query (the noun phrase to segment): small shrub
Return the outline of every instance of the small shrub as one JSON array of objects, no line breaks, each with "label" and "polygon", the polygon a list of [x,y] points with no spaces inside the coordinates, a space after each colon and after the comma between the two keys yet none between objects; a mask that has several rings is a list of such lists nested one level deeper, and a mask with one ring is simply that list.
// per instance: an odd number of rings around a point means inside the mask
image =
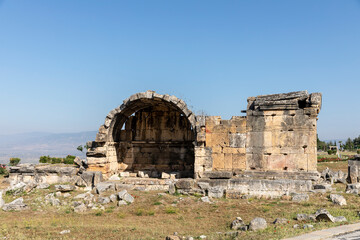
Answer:
[{"label": "small shrub", "polygon": [[142,216],[144,213],[144,209],[136,209],[135,211],[135,215],[138,216]]},{"label": "small shrub", "polygon": [[165,212],[168,214],[175,214],[179,211],[177,209],[172,207],[169,207],[165,209]]},{"label": "small shrub", "polygon": [[121,219],[125,218],[125,213],[121,212],[120,213],[119,212],[117,216],[119,216],[117,217]]},{"label": "small shrub", "polygon": [[103,212],[101,211],[97,211],[95,214],[95,216],[102,216]]},{"label": "small shrub", "polygon": [[358,149],[357,152],[357,154],[360,154],[360,149]]},{"label": "small shrub", "polygon": [[154,216],[155,214],[156,213],[152,210],[149,210],[147,213],[148,216]]},{"label": "small shrub", "polygon": [[0,175],[8,175],[8,172],[5,165],[1,164],[0,165]]},{"label": "small shrub", "polygon": [[162,203],[157,201],[157,202],[154,203],[154,205],[161,205]]},{"label": "small shrub", "polygon": [[39,162],[42,163],[50,163],[51,161],[50,157],[48,156],[40,156]]},{"label": "small shrub", "polygon": [[63,159],[63,163],[66,164],[74,164],[74,160],[76,157],[71,155],[67,155],[67,157]]},{"label": "small shrub", "polygon": [[70,155],[68,155],[64,158],[53,157],[47,156],[41,156],[39,160],[40,163],[61,164],[59,163],[70,164],[74,164],[74,159],[77,157]]},{"label": "small shrub", "polygon": [[19,164],[21,160],[20,158],[10,158],[9,164],[11,165],[9,166],[15,166]]}]

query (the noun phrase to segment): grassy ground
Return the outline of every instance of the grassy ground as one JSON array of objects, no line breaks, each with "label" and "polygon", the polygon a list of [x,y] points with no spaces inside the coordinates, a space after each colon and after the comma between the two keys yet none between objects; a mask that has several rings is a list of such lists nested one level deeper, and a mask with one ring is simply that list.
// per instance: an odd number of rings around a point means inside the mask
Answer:
[{"label": "grassy ground", "polygon": [[326,162],[318,163],[317,168],[319,172],[321,172],[328,167],[328,168],[333,170],[336,171],[340,170],[346,173],[347,173],[348,169],[348,161],[341,161],[339,162]]},{"label": "grassy ground", "polygon": [[[318,193],[310,195],[310,202],[296,203],[287,200],[275,199],[270,200],[260,199],[215,199],[214,204],[202,203],[197,196],[163,195],[158,195],[158,192],[146,192],[132,191],[131,193],[135,198],[135,203],[117,208],[114,204],[108,204],[105,211],[91,210],[82,214],[74,213],[69,206],[73,196],[77,195],[80,191],[73,192],[71,197],[65,199],[60,197],[61,201],[69,204],[59,207],[40,205],[45,195],[54,191],[52,187],[46,190],[36,190],[28,194],[24,194],[25,203],[29,204],[29,209],[22,212],[0,212],[0,238],[5,237],[9,239],[138,239],[165,239],[166,236],[175,232],[182,236],[191,236],[195,238],[201,235],[206,235],[210,239],[226,239],[223,234],[218,236],[217,232],[229,232],[231,221],[240,215],[247,224],[255,217],[264,217],[268,223],[268,229],[257,232],[241,232],[238,239],[279,239],[308,232],[313,230],[294,229],[292,225],[297,224],[303,225],[305,223],[294,220],[297,213],[313,213],[320,208],[325,208],[335,216],[345,216],[351,224],[360,220],[357,214],[360,199],[358,195],[344,194],[345,184],[336,184],[334,188],[341,192],[348,202],[347,206],[336,206],[328,199],[329,193],[325,194]],[[340,225],[324,222],[313,222],[314,230]],[[271,223],[278,217],[283,217],[289,220],[288,224],[277,226]],[[319,168],[330,165],[335,169],[343,169],[342,162],[338,165],[326,163],[319,164]],[[18,197],[4,195],[4,199],[7,203]],[[70,229],[70,234],[61,235],[60,231]]]}]

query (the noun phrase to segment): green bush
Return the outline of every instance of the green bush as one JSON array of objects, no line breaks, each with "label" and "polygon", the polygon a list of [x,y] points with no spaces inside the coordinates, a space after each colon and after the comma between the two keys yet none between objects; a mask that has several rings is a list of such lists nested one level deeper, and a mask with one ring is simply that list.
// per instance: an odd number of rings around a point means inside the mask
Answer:
[{"label": "green bush", "polygon": [[8,175],[8,172],[5,165],[1,164],[0,165],[0,175]]},{"label": "green bush", "polygon": [[69,155],[68,156],[64,158],[60,158],[47,156],[41,156],[39,160],[40,163],[44,163],[57,164],[61,163],[68,164],[74,164],[74,162],[75,156]]},{"label": "green bush", "polygon": [[77,157],[70,155],[66,156],[66,157],[63,161],[64,164],[74,164],[74,159]]},{"label": "green bush", "polygon": [[48,156],[41,156],[39,160],[40,163],[50,163],[51,162],[51,158]]},{"label": "green bush", "polygon": [[10,162],[9,160],[10,166],[14,166],[18,165],[21,160],[20,158],[10,158]]},{"label": "green bush", "polygon": [[329,155],[333,155],[337,153],[338,152],[334,149],[335,150],[329,150],[327,151]]},{"label": "green bush", "polygon": [[360,154],[360,149],[358,149],[357,152],[357,154]]}]

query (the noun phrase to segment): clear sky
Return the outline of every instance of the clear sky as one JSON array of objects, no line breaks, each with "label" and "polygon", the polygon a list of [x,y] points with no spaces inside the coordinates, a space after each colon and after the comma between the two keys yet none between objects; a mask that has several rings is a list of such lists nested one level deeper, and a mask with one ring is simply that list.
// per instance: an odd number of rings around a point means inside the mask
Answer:
[{"label": "clear sky", "polygon": [[320,139],[353,138],[360,135],[360,0],[263,0],[233,1],[187,0],[167,1],[152,0],[106,1],[34,0],[0,1],[0,134],[9,134],[38,131],[55,132],[75,132],[97,130],[110,110],[121,104],[124,99],[134,93],[151,89],[161,93],[168,93],[184,99],[194,112],[203,111],[210,115],[219,115],[226,119],[234,115],[241,115],[240,111],[246,108],[248,96],[304,90],[323,93],[323,107],[319,116],[318,131]]}]

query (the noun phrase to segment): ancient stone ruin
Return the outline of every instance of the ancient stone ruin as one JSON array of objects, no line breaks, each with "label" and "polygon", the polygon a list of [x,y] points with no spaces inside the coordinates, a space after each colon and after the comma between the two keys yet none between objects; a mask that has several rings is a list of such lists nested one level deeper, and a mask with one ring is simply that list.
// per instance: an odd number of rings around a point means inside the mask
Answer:
[{"label": "ancient stone ruin", "polygon": [[321,93],[310,94],[306,91],[249,97],[245,116],[235,116],[228,120],[223,120],[218,116],[198,116],[189,110],[185,102],[177,97],[159,94],[153,91],[148,91],[132,95],[106,116],[104,124],[100,128],[95,140],[88,144],[89,148],[87,158],[88,171],[101,171],[105,177],[122,172],[135,173],[139,171],[146,172],[149,177],[161,177],[161,174],[175,174],[176,178],[213,179],[227,179],[248,176],[254,178],[271,179],[282,178],[307,180],[318,176],[316,167],[317,161],[317,117],[321,108]]}]

